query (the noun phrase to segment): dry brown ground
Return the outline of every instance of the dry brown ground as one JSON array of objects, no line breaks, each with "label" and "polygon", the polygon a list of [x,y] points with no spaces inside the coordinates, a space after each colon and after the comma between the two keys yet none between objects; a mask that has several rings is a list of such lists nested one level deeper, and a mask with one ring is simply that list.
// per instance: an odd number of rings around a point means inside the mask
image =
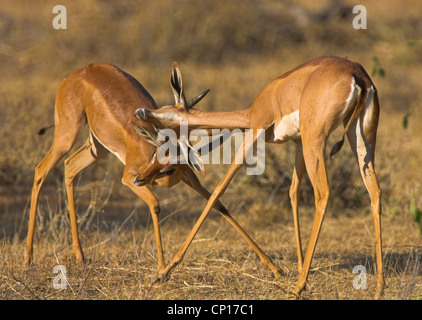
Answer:
[{"label": "dry brown ground", "polygon": [[[264,213],[272,219],[271,223],[259,223],[258,213],[246,214],[239,212],[233,213],[285,274],[277,281],[242,239],[236,235],[226,221],[216,215],[208,220],[198,234],[183,262],[175,270],[170,280],[163,284],[150,285],[156,265],[155,247],[151,228],[135,227],[134,218],[108,232],[97,232],[83,233],[83,243],[88,263],[82,266],[75,264],[70,244],[63,237],[63,231],[55,240],[50,237],[36,239],[35,262],[28,271],[21,266],[24,246],[17,240],[9,242],[2,241],[0,249],[2,258],[1,265],[0,299],[7,299],[259,299],[295,299],[291,293],[298,278],[293,228],[288,213],[271,210]],[[373,273],[374,265],[374,255],[372,219],[370,214],[352,213],[338,218],[327,215],[310,274],[308,288],[302,295],[302,299],[373,299],[376,279]],[[420,235],[412,221],[404,216],[383,218],[385,275],[386,279],[385,299],[421,299],[420,269],[421,249]],[[178,249],[191,223],[170,218],[164,225],[163,230],[167,259]],[[59,264],[67,268],[67,290],[57,290],[53,288],[53,267]],[[357,264],[367,267],[367,289],[355,290],[352,281],[356,275],[352,271]],[[311,222],[309,209],[302,221],[304,236],[309,234]]]}]

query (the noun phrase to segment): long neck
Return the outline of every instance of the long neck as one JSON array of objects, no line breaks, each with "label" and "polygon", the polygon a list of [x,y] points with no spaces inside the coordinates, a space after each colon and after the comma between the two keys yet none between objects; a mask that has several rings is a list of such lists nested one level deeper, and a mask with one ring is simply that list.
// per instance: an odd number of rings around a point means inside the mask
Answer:
[{"label": "long neck", "polygon": [[194,110],[189,111],[193,116],[189,118],[189,128],[195,128],[193,127],[208,129],[234,129],[238,128],[243,129],[250,129],[249,107],[248,109],[239,110],[235,111],[221,111],[213,112]]}]

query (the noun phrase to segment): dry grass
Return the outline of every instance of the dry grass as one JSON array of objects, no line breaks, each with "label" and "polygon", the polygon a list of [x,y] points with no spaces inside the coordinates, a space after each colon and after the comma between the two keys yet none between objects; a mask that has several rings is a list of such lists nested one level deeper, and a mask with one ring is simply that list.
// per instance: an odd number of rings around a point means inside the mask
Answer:
[{"label": "dry grass", "polygon": [[[79,66],[93,62],[115,64],[135,76],[154,97],[159,106],[172,102],[168,79],[171,62],[176,59],[181,66],[188,95],[192,96],[206,88],[213,90],[199,108],[211,110],[228,110],[248,107],[267,83],[284,72],[315,56],[333,54],[360,61],[370,73],[374,64],[371,58],[377,56],[386,73],[385,79],[375,75],[374,80],[379,91],[382,109],[377,140],[377,171],[383,193],[383,235],[386,287],[384,299],[421,299],[421,266],[422,242],[420,226],[413,221],[409,205],[422,208],[421,162],[422,136],[418,124],[422,121],[421,104],[422,45],[420,37],[422,4],[409,1],[368,1],[368,29],[357,31],[351,27],[353,1],[344,1],[342,6],[332,7],[330,0],[318,2],[303,0],[298,2],[260,1],[180,1],[176,7],[173,1],[128,1],[121,5],[98,1],[63,1],[68,10],[68,31],[56,31],[51,26],[51,1],[40,1],[36,6],[30,1],[0,1],[0,144],[0,299],[290,299],[298,276],[293,224],[287,195],[293,167],[293,144],[266,147],[266,173],[256,177],[247,177],[241,169],[222,199],[233,215],[284,272],[282,279],[276,280],[247,245],[217,213],[213,212],[203,225],[181,265],[176,268],[169,282],[159,285],[150,285],[157,261],[154,239],[147,206],[120,183],[122,166],[111,156],[87,169],[77,180],[76,196],[82,243],[88,262],[82,267],[74,263],[61,164],[51,173],[41,194],[34,249],[35,263],[28,271],[22,267],[30,194],[34,168],[47,151],[52,140],[52,131],[41,137],[35,134],[39,128],[53,123],[53,108],[56,89],[62,78]],[[309,279],[308,290],[302,294],[302,299],[372,299],[375,291],[373,222],[368,198],[350,150],[346,146],[328,166],[332,197],[319,240]],[[182,184],[171,189],[153,188],[162,206],[162,232],[167,262],[175,254],[205,204],[204,200]],[[300,214],[304,245],[308,240],[313,218],[313,193],[306,177],[301,188]],[[223,165],[209,165],[202,183],[211,191],[228,168]],[[353,266],[363,264],[368,270],[368,290],[353,289]],[[53,289],[53,267],[58,263],[67,267],[68,285],[66,290]],[[410,109],[409,126],[404,130],[401,119]],[[333,144],[339,132],[328,142]]]},{"label": "dry grass", "polygon": [[[274,223],[254,228],[258,213],[243,215],[238,212],[233,213],[283,271],[283,277],[277,281],[263,265],[243,240],[236,235],[224,219],[214,216],[208,220],[198,234],[182,264],[176,268],[169,282],[159,285],[150,285],[156,266],[155,248],[151,226],[144,228],[138,220],[138,214],[124,224],[122,220],[108,232],[106,227],[102,226],[102,231],[83,232],[83,243],[88,262],[82,266],[75,264],[69,241],[63,232],[56,237],[46,235],[37,237],[35,249],[36,255],[35,263],[28,271],[21,267],[23,246],[18,239],[2,243],[0,249],[2,254],[0,292],[0,299],[270,299],[293,299],[292,291],[298,275],[292,222],[286,210],[266,212]],[[373,299],[376,281],[374,270],[372,219],[368,213],[339,218],[327,217],[324,226],[310,276],[308,290],[303,293],[302,299]],[[420,261],[421,257],[420,236],[410,219],[405,216],[384,218],[384,253],[386,282],[385,299],[420,299]],[[191,223],[183,219],[172,218],[163,225],[164,242],[166,246],[167,260],[180,246]],[[368,269],[367,290],[357,290],[353,288],[353,267],[360,264]],[[66,290],[55,290],[51,284],[54,278],[53,267],[59,264],[66,266],[68,285]],[[308,209],[302,220],[305,240],[309,234],[311,222],[311,213]],[[397,234],[406,234],[405,238],[397,238]]]}]

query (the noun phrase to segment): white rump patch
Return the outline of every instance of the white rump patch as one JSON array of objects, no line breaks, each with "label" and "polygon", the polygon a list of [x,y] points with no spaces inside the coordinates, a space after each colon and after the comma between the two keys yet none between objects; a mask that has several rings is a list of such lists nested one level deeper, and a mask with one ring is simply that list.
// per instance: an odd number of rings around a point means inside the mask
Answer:
[{"label": "white rump patch", "polygon": [[354,78],[352,78],[351,86],[351,90],[349,95],[347,99],[346,98],[345,108],[342,112],[338,120],[338,123],[334,126],[336,127],[340,124],[349,112],[356,106],[358,99],[359,96],[361,92],[361,88],[357,85]]},{"label": "white rump patch", "polygon": [[351,85],[350,84],[351,90],[345,102],[344,107],[343,109],[338,116],[332,130],[333,131],[340,125],[348,113],[356,107],[357,102],[362,90],[361,89],[356,83],[354,78],[352,78]]},{"label": "white rump patch", "polygon": [[370,127],[370,126],[372,122],[373,115],[374,101],[374,89],[372,85],[369,90],[367,99],[365,103],[364,114],[363,121],[363,125],[365,129]]},{"label": "white rump patch", "polygon": [[359,95],[361,90],[359,86],[357,86],[354,78],[352,78],[351,89],[349,96],[346,101],[346,110],[348,111],[350,108],[355,106],[357,102],[358,96]]}]

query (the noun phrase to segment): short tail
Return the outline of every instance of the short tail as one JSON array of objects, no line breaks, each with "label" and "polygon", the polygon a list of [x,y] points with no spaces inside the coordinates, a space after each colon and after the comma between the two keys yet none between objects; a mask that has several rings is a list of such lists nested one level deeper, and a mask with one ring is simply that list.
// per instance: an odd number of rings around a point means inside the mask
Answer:
[{"label": "short tail", "polygon": [[350,126],[363,109],[365,105],[366,100],[368,97],[368,91],[365,87],[361,87],[359,86],[360,91],[356,105],[352,115],[349,120],[347,124],[343,133],[342,138],[341,140],[335,143],[331,150],[330,154],[330,158],[331,160],[333,156],[340,151],[344,143],[345,137],[350,127]]},{"label": "short tail", "polygon": [[44,127],[40,129],[37,133],[38,135],[42,135],[49,129],[55,126],[53,125],[49,125],[51,126]]}]

